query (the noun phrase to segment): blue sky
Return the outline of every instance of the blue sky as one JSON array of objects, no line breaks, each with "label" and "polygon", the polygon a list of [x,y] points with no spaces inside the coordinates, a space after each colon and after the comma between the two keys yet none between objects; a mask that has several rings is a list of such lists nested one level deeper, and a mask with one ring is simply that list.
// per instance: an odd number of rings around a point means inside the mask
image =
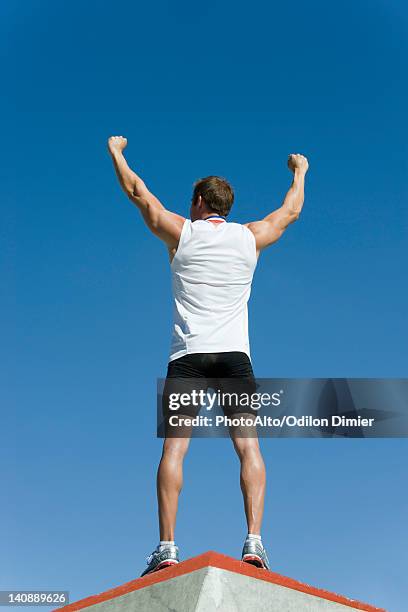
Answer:
[{"label": "blue sky", "polygon": [[[3,2],[0,9],[0,51],[3,61],[1,176],[2,230],[2,443],[0,451],[4,498],[0,508],[1,589],[67,589],[73,601],[137,577],[157,539],[154,476],[162,442],[155,439],[155,380],[166,372],[171,312],[169,273],[164,247],[146,232],[136,212],[119,190],[106,151],[106,138],[113,133],[128,136],[128,160],[169,208],[187,214],[193,180],[215,173],[229,178],[237,191],[232,220],[242,222],[259,218],[279,205],[291,179],[285,163],[289,152],[303,152],[310,160],[305,209],[300,221],[260,259],[250,306],[253,363],[258,377],[406,377],[407,315],[406,263],[407,215],[406,50],[407,8],[394,1],[346,2],[333,6],[321,1],[250,4],[208,1],[202,7],[185,2],[119,3]],[[267,440],[262,444],[269,473],[264,539],[276,572],[400,612],[406,599],[406,440]],[[245,531],[238,481],[238,464],[228,440],[194,440],[187,460],[177,536],[184,559],[210,549],[238,557]]]}]

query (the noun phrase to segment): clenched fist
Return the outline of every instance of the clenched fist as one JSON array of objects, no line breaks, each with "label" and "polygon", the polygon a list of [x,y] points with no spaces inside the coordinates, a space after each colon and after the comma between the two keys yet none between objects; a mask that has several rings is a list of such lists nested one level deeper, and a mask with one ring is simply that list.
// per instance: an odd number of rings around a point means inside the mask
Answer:
[{"label": "clenched fist", "polygon": [[306,157],[300,154],[290,154],[288,160],[288,166],[291,171],[295,172],[296,168],[297,169],[304,172],[305,174],[307,171],[309,166],[308,161]]},{"label": "clenched fist", "polygon": [[116,151],[121,152],[124,150],[127,145],[127,140],[125,137],[121,136],[113,136],[108,139],[108,148],[110,153],[112,154]]}]

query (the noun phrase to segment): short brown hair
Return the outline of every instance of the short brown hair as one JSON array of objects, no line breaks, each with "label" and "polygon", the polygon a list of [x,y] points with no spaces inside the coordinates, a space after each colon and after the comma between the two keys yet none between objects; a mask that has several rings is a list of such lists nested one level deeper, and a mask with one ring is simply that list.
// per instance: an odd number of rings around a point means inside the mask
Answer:
[{"label": "short brown hair", "polygon": [[223,216],[227,216],[231,209],[234,199],[234,195],[233,188],[226,179],[216,176],[209,176],[198,180],[194,183],[193,202],[195,202],[199,195],[201,196],[205,203],[210,209]]}]

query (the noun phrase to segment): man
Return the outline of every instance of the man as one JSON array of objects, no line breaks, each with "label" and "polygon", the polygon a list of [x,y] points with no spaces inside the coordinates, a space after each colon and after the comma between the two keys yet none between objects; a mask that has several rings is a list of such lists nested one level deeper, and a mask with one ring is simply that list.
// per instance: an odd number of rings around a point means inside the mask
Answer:
[{"label": "man", "polygon": [[[254,379],[250,358],[247,319],[247,307],[253,275],[260,252],[277,241],[289,225],[298,219],[303,205],[305,176],[308,169],[308,160],[301,154],[290,154],[287,164],[295,176],[281,206],[261,220],[242,225],[226,221],[234,200],[233,190],[226,180],[213,175],[195,182],[189,220],[168,210],[149,190],[141,178],[130,169],[123,155],[128,140],[120,135],[109,139],[108,146],[120,184],[127,195],[140,211],[148,228],[166,244],[170,256],[174,306],[173,336],[166,380],[166,386],[177,378],[185,380],[211,377],[250,381]],[[184,437],[166,436],[157,476],[160,535],[160,543],[148,559],[148,567],[142,575],[178,563],[178,548],[175,544],[174,535],[179,494],[181,490],[183,461],[191,439],[188,435]],[[231,436],[241,464],[241,485],[248,529],[241,560],[269,570],[269,563],[261,538],[261,527],[264,505],[265,483],[265,469],[257,436]]]}]

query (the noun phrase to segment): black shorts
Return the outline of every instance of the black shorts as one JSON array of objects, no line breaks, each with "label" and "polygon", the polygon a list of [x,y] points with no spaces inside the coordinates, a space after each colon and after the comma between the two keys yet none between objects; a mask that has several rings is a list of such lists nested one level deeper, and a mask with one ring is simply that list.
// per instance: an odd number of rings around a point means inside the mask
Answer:
[{"label": "black shorts", "polygon": [[178,414],[194,417],[200,413],[201,405],[188,404],[182,405],[175,409],[170,399],[185,393],[191,397],[193,392],[206,392],[211,389],[215,392],[220,392],[223,396],[224,401],[218,405],[225,415],[246,414],[257,414],[248,404],[242,403],[243,396],[249,396],[256,391],[256,383],[250,359],[247,354],[240,352],[220,352],[216,353],[199,353],[189,354],[169,362],[166,379],[164,387],[162,408],[165,419],[176,410]]}]

